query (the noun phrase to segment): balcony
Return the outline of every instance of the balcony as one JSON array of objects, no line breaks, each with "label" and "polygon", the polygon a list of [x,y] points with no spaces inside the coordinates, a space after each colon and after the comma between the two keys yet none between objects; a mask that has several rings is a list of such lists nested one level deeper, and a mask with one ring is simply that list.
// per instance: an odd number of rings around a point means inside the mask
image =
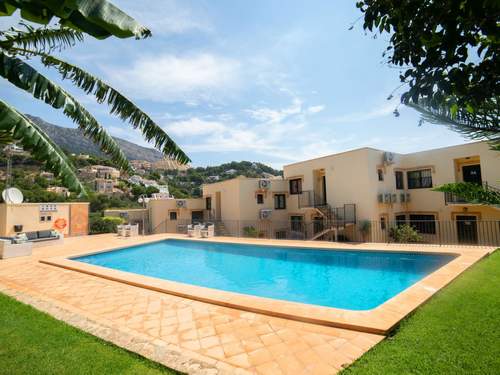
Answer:
[{"label": "balcony", "polygon": [[298,198],[298,204],[299,208],[317,208],[327,220],[327,225],[337,224],[356,223],[356,204],[345,204],[340,207],[332,207],[319,195],[313,191],[303,191]]},{"label": "balcony", "polygon": [[299,208],[312,208],[319,207],[327,205],[327,203],[325,199],[317,193],[311,190],[312,191],[302,191],[300,195],[298,197],[298,204]]},{"label": "balcony", "polygon": [[448,192],[444,192],[444,196],[445,202],[446,205],[453,204],[466,204],[468,203],[465,199],[461,197],[456,194]]},{"label": "balcony", "polygon": [[[476,203],[468,201],[466,199],[459,195],[455,193],[448,192],[444,192],[444,197],[446,206],[447,205],[455,205],[453,204],[463,205],[467,204],[468,205],[478,205],[481,203]],[[484,189],[484,190],[496,193],[500,196],[500,189],[497,188],[490,185],[486,182],[483,182],[482,185]]]}]

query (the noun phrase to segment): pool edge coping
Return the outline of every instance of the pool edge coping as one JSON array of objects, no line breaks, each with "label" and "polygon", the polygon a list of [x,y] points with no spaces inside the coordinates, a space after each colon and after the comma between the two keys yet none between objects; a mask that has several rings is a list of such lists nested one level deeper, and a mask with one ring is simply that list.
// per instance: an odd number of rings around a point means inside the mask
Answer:
[{"label": "pool edge coping", "polygon": [[370,310],[349,310],[260,297],[198,286],[156,278],[89,264],[69,259],[71,258],[118,250],[139,245],[173,239],[206,242],[206,239],[196,239],[178,236],[166,235],[164,238],[145,239],[139,243],[116,246],[99,250],[48,258],[39,260],[40,263],[55,266],[130,285],[216,305],[303,322],[359,331],[375,334],[387,334],[404,318],[468,268],[496,249],[481,247],[466,247],[450,246],[446,247],[428,246],[418,250],[404,249],[405,245],[381,249],[384,244],[363,244],[362,248],[336,243],[313,243],[309,241],[278,241],[266,240],[217,237],[209,239],[208,242],[214,242],[307,248],[329,250],[377,251],[442,254],[455,254],[457,257],[377,307]]}]

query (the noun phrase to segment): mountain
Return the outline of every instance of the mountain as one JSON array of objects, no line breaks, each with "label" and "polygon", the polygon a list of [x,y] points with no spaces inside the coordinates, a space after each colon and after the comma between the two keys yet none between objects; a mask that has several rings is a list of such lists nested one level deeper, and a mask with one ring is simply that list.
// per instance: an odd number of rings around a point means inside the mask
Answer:
[{"label": "mountain", "polygon": [[[82,132],[76,128],[68,128],[49,123],[38,117],[26,115],[28,117],[45,131],[53,141],[63,149],[76,154],[88,154],[103,157],[105,156],[93,142],[84,136]],[[113,137],[129,160],[145,160],[153,162],[163,159],[162,153],[154,149],[140,146],[117,137]]]}]

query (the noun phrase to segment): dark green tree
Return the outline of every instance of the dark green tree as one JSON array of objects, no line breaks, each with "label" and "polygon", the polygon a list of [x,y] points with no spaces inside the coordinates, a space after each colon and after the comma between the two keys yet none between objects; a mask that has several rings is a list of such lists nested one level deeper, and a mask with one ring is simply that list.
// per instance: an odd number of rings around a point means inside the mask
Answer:
[{"label": "dark green tree", "polygon": [[499,0],[442,0],[438,1],[406,0],[362,0],[355,4],[363,13],[364,20],[363,28],[371,32],[390,35],[389,45],[384,53],[388,63],[402,69],[400,79],[407,89],[402,95],[402,103],[417,102],[423,97],[440,103],[444,97],[454,97],[458,106],[473,109],[481,106],[484,102],[500,96],[500,87],[498,77],[500,70],[500,29],[499,25],[500,5]]},{"label": "dark green tree", "polygon": [[[355,3],[363,14],[363,28],[373,33],[390,35],[389,44],[383,54],[388,64],[401,70],[400,79],[404,88],[400,101],[422,113],[420,123],[427,122],[444,125],[474,140],[487,140],[493,149],[500,151],[500,126],[498,122],[500,107],[500,86],[498,77],[500,70],[500,0],[442,0],[438,1],[406,0],[363,0]],[[456,194],[470,202],[488,204],[493,204],[498,196],[496,190],[489,187],[470,184],[447,184],[435,190]]]}]

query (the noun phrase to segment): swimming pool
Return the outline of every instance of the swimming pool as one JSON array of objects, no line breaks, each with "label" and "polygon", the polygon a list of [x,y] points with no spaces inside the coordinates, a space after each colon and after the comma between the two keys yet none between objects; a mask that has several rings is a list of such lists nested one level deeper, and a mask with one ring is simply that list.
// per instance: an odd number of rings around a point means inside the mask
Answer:
[{"label": "swimming pool", "polygon": [[256,296],[350,310],[367,310],[375,308],[455,258],[453,254],[441,254],[370,251],[348,251],[261,245],[254,245],[169,239],[163,241],[139,245],[117,250],[71,258],[76,261],[122,271],[193,285]]}]

